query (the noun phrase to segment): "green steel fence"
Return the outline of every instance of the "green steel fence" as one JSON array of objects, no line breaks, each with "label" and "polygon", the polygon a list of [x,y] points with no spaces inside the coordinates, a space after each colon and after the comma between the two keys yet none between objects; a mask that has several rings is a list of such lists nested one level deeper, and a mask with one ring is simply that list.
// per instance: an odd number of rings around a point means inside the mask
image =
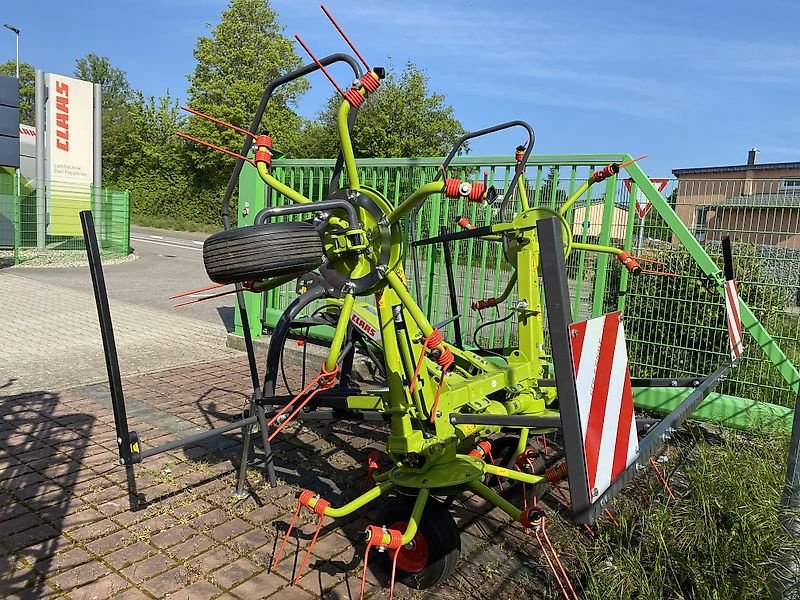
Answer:
[{"label": "green steel fence", "polygon": [[[95,220],[100,246],[104,257],[123,256],[129,253],[130,243],[130,192],[101,188],[94,188],[55,182],[44,182],[39,188],[32,182],[21,180],[12,172],[0,171],[0,264],[50,264],[82,259],[84,255],[84,246],[79,217],[79,211],[91,210]],[[41,195],[41,203],[37,197],[37,193]]]},{"label": "green steel fence", "polygon": [[[608,256],[576,251],[569,256],[567,267],[575,320],[624,308],[632,374],[639,377],[704,375],[728,357],[723,298],[718,288],[718,273],[722,266],[720,240],[727,234],[732,238],[741,295],[749,307],[742,318],[751,335],[744,360],[724,384],[722,393],[787,406],[792,405],[800,378],[794,365],[800,364],[800,206],[799,195],[784,189],[781,181],[763,180],[743,186],[743,181],[669,181],[658,200],[672,216],[652,210],[641,220],[631,199],[641,196],[635,181],[629,188],[620,176],[590,188],[590,195],[577,202],[567,215],[577,241],[617,245],[651,262],[642,262],[648,270],[674,274],[647,274],[633,278]],[[469,308],[472,301],[500,295],[510,275],[498,245],[471,239],[452,242],[459,310],[466,343],[491,348],[515,343],[516,321],[503,306],[480,315]],[[533,157],[527,168],[528,195],[534,206],[558,207],[595,169],[620,159],[620,155]],[[362,184],[378,189],[394,204],[434,176],[442,159],[362,159],[359,171]],[[433,323],[452,317],[441,247],[432,245],[419,249],[416,274],[408,250],[404,259],[412,293]],[[432,196],[414,218],[418,239],[457,229],[457,216],[466,216],[477,226],[499,220],[498,209]],[[333,168],[332,160],[280,160],[275,163],[275,176],[313,200],[324,199]],[[469,157],[455,160],[451,176],[486,179],[501,191],[513,176],[514,160],[494,157]],[[294,296],[293,285],[266,293],[262,316],[264,324],[270,328]],[[643,183],[645,175],[634,165],[632,169]],[[408,218],[403,225],[407,236],[411,225]],[[452,324],[447,327],[446,336],[452,340]],[[284,203],[280,195],[269,202]]]}]

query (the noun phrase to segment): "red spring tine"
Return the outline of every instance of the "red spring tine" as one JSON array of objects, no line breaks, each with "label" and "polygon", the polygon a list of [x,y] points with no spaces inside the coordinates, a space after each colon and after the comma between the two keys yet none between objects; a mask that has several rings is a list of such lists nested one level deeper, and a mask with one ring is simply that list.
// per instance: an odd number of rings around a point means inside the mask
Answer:
[{"label": "red spring tine", "polygon": [[300,44],[318,66],[323,72],[339,93],[344,97],[346,96],[345,94],[325,68],[321,63],[315,56],[311,51],[309,47],[302,41],[298,34],[294,34],[294,36]]},{"label": "red spring tine", "polygon": [[236,289],[231,290],[203,297],[179,303],[174,305],[173,308],[177,308],[183,306],[207,300],[231,294],[236,293]]},{"label": "red spring tine", "polygon": [[247,162],[255,166],[255,162],[251,159],[229,150],[202,140],[181,132],[175,132],[180,137],[192,141],[229,155]]},{"label": "red spring tine", "polygon": [[320,7],[343,38],[364,65],[368,72],[372,70],[365,59],[358,50],[346,34],[333,17],[324,4],[320,4]]},{"label": "red spring tine", "polygon": [[168,298],[169,300],[175,299],[193,294],[218,288],[229,284],[219,284],[215,284],[210,286],[200,288],[193,290],[180,293],[173,295]]},{"label": "red spring tine", "polygon": [[634,163],[647,157],[648,155],[646,154],[619,165],[620,168],[623,168],[629,166],[629,165]]},{"label": "red spring tine", "polygon": [[254,139],[257,137],[249,131],[216,118],[196,110],[189,107],[183,106],[181,109],[188,112],[229,128],[249,136]]}]

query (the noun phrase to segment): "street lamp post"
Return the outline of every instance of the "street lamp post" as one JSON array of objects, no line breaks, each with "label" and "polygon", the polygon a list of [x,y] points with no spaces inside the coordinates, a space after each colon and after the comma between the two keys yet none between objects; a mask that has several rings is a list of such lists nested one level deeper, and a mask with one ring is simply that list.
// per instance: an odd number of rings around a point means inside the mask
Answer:
[{"label": "street lamp post", "polygon": [[14,33],[16,37],[16,77],[19,81],[20,76],[19,69],[20,62],[19,61],[19,43],[20,29],[10,24],[5,24],[4,27],[8,29]]}]

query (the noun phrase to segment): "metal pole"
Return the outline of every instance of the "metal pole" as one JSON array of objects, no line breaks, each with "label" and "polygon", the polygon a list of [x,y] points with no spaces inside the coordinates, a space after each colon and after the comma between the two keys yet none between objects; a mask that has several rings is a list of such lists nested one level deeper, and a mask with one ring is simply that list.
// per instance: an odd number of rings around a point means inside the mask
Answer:
[{"label": "metal pole", "polygon": [[640,217],[640,221],[638,238],[637,251],[637,256],[641,255],[643,239],[644,229],[644,217]]},{"label": "metal pole", "polygon": [[94,119],[93,154],[93,186],[96,188],[102,188],[102,88],[100,84],[94,84],[93,89]]},{"label": "metal pole", "polygon": [[104,219],[103,210],[104,208],[103,203],[104,197],[102,191],[102,89],[100,84],[95,83],[93,86],[93,178],[91,199],[93,199],[92,208],[96,220],[99,225],[98,230],[101,247],[107,239],[106,219]]},{"label": "metal pole", "polygon": [[591,505],[590,491],[588,486],[576,386],[572,364],[572,356],[569,329],[571,322],[570,300],[564,255],[564,242],[560,224],[556,218],[538,220],[537,224],[545,297],[545,301],[554,366],[554,370],[564,442],[564,446],[568,467],[568,476],[573,518],[590,511]]},{"label": "metal pole", "polygon": [[[800,391],[796,399],[792,432],[789,447],[785,485],[781,502],[781,512],[780,516],[785,535],[797,539],[800,535]],[[773,598],[790,599],[800,598],[800,564],[792,549],[796,547],[796,543],[788,544],[788,549],[784,549],[782,555],[778,559],[779,569],[774,570],[771,585]]]},{"label": "metal pole", "polygon": [[35,115],[36,137],[36,227],[37,250],[41,251],[45,250],[46,229],[46,220],[45,151],[44,138],[46,134],[45,129],[45,109],[46,91],[43,71],[36,69],[35,74]]}]

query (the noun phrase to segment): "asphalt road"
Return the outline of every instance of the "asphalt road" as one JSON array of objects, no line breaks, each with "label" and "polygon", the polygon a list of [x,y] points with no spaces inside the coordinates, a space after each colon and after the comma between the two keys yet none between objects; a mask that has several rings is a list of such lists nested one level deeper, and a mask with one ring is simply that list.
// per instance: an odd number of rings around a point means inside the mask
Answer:
[{"label": "asphalt road", "polygon": [[[183,299],[169,300],[171,295],[212,285],[206,274],[202,259],[202,243],[208,234],[201,233],[168,231],[132,226],[131,231],[131,245],[138,256],[138,260],[105,266],[104,271],[109,298],[137,305],[175,312],[180,315],[213,323],[223,324],[228,331],[233,331],[233,315],[234,295],[206,300],[180,308],[172,308],[174,304],[183,300],[197,299],[230,289],[229,287],[197,293]],[[57,286],[77,290],[92,290],[88,267],[35,268],[18,267],[13,269],[14,275]]]}]

